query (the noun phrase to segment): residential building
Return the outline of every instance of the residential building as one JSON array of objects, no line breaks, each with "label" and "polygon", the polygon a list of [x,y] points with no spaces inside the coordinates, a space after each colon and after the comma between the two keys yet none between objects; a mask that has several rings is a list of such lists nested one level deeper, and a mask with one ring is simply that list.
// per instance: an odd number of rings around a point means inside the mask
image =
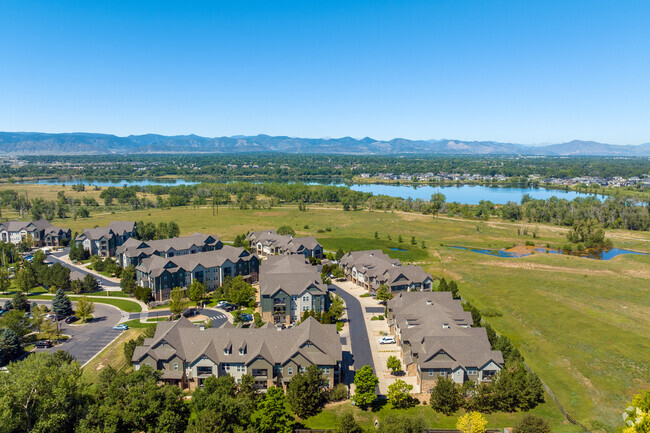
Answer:
[{"label": "residential building", "polygon": [[0,223],[0,240],[6,242],[10,242],[14,244],[18,244],[30,235],[36,247],[45,246],[58,246],[67,245],[71,238],[71,233],[70,229],[53,226],[49,221],[43,219],[35,221],[21,221],[13,220]]},{"label": "residential building", "polygon": [[145,259],[154,255],[165,257],[172,257],[201,252],[209,251],[220,249],[224,246],[217,235],[208,235],[196,232],[192,235],[188,236],[165,239],[145,241],[141,241],[134,238],[130,238],[116,249],[116,257],[117,263],[123,267],[132,266],[136,267]]},{"label": "residential building", "polygon": [[292,328],[279,330],[267,324],[260,328],[233,327],[228,321],[218,328],[197,327],[184,317],[174,322],[159,322],[153,338],[144,339],[144,345],[136,347],[132,359],[135,371],[146,365],[162,372],[161,378],[165,382],[192,389],[201,386],[207,377],[232,375],[239,384],[243,375],[248,374],[254,376],[256,388],[264,392],[271,386],[285,387],[294,375],[312,365],[318,365],[329,386],[333,386],[341,380],[342,347],[335,325],[324,325],[311,318]]},{"label": "residential building", "polygon": [[86,229],[75,239],[77,246],[81,246],[92,255],[98,255],[104,257],[114,257],[116,249],[129,239],[136,236],[136,221],[113,221],[108,226],[90,229]]},{"label": "residential building", "polygon": [[164,257],[153,255],[143,260],[136,268],[136,283],[142,287],[147,287],[151,289],[153,298],[157,301],[169,300],[171,290],[176,287],[189,287],[194,280],[202,282],[210,292],[223,284],[225,279],[241,276],[247,281],[254,282],[258,280],[259,264],[259,258],[240,247],[225,246],[220,249],[170,257]]},{"label": "residential building", "polygon": [[372,292],[376,292],[381,285],[387,285],[391,291],[413,291],[432,290],[433,277],[419,266],[407,265],[402,265],[399,259],[393,259],[380,250],[370,250],[366,251],[355,251],[345,254],[338,263],[344,271],[348,280]]},{"label": "residential building", "polygon": [[329,308],[329,301],[328,286],[322,283],[322,279],[318,268],[309,264],[303,256],[271,256],[262,262],[259,281],[260,291],[260,309],[262,320],[276,324],[288,324],[295,323],[300,320],[305,311],[326,312]]},{"label": "residential building", "polygon": [[274,230],[265,230],[263,231],[258,231],[248,234],[246,239],[249,241],[251,250],[255,253],[261,256],[278,255],[302,255],[306,257],[323,258],[323,248],[314,237],[294,237],[290,235],[280,235]]},{"label": "residential building", "polygon": [[460,301],[453,298],[450,292],[402,292],[387,302],[387,320],[391,331],[402,348],[403,363],[408,374],[416,375],[421,392],[429,392],[439,377],[449,377],[455,382],[461,384],[468,380],[476,382],[489,382],[503,366],[504,362],[501,352],[492,350],[485,329],[472,327],[473,321],[470,312],[464,311]]}]

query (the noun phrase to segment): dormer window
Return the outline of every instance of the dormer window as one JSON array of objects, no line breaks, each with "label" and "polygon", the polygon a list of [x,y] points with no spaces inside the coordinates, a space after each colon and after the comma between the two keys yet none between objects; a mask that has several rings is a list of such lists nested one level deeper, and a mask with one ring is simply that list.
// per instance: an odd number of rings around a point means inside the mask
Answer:
[{"label": "dormer window", "polygon": [[451,326],[447,323],[443,323],[442,328],[445,329],[449,329],[450,327]]},{"label": "dormer window", "polygon": [[230,355],[232,353],[231,350],[232,349],[226,348],[224,350],[224,355]]},{"label": "dormer window", "polygon": [[239,355],[244,355],[245,351],[244,348],[240,348],[239,351]]}]

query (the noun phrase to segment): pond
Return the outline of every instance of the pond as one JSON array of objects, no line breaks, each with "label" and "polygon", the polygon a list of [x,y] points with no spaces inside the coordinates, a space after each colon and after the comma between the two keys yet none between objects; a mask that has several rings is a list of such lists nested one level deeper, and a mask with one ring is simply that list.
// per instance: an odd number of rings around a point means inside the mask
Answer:
[{"label": "pond", "polygon": [[[498,187],[480,185],[453,185],[437,186],[425,185],[421,186],[374,184],[353,184],[347,185],[341,182],[315,181],[306,183],[311,185],[320,184],[344,187],[348,187],[355,191],[404,198],[430,200],[432,195],[438,193],[444,194],[447,202],[455,202],[463,204],[477,204],[482,200],[488,200],[496,204],[504,204],[510,201],[519,203],[524,195],[528,194],[534,199],[547,199],[553,196],[564,199],[571,200],[578,197],[587,197],[595,195],[573,191],[557,190],[538,188]],[[168,186],[189,185],[196,184],[201,182],[179,179],[143,179],[137,180],[129,179],[107,180],[99,180],[79,178],[55,178],[24,181],[19,183],[50,185],[69,185],[80,184],[104,187],[111,186],[144,186],[153,185]],[[294,181],[288,181],[285,183],[297,183]],[[259,180],[253,183],[261,183]]]},{"label": "pond", "polygon": [[541,247],[533,247],[520,245],[512,248],[504,249],[484,249],[467,247],[451,246],[452,248],[465,250],[473,252],[497,257],[510,258],[519,258],[529,256],[533,254],[561,254],[599,260],[609,260],[620,255],[626,254],[641,255],[648,255],[644,253],[617,248],[612,248],[608,250],[600,249],[590,249],[583,252],[574,252],[568,253],[561,250]]}]

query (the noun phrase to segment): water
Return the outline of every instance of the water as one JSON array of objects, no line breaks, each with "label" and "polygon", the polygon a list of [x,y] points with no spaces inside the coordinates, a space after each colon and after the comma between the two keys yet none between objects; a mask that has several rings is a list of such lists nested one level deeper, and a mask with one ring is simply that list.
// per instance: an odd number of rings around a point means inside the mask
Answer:
[{"label": "water", "polygon": [[408,250],[397,248],[390,248],[390,250],[402,252],[408,252]]},{"label": "water", "polygon": [[[482,200],[488,200],[496,204],[504,204],[510,201],[519,203],[524,195],[528,194],[534,199],[547,199],[553,196],[563,199],[572,200],[578,197],[588,197],[593,195],[573,191],[555,190],[540,188],[494,187],[479,185],[418,186],[400,185],[372,184],[353,184],[349,185],[339,182],[326,182],[308,182],[308,184],[323,184],[337,186],[346,186],[355,191],[370,193],[374,195],[385,195],[394,197],[429,200],[433,194],[440,193],[444,194],[447,202],[455,202],[463,204],[477,204]],[[115,180],[91,180],[80,178],[68,178],[64,179],[41,179],[34,181],[25,181],[21,183],[49,185],[69,185],[80,184],[104,187],[109,186],[140,186],[157,185],[166,186],[189,185],[200,183],[195,181],[190,181],[182,179],[169,179],[163,180],[147,179],[133,180],[129,179]]]},{"label": "water", "polygon": [[459,249],[492,256],[506,258],[519,258],[529,256],[533,254],[563,254],[598,260],[609,260],[620,255],[626,254],[641,255],[646,255],[648,254],[617,248],[613,248],[609,250],[592,250],[581,253],[576,252],[572,253],[566,253],[562,250],[541,248],[527,248],[525,253],[520,247],[510,250],[505,250],[483,249],[467,247],[452,246],[452,248]]}]

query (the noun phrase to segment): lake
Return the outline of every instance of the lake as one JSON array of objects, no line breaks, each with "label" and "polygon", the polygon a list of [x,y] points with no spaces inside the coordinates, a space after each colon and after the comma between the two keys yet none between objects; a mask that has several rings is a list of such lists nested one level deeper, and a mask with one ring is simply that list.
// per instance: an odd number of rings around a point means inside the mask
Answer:
[{"label": "lake", "polygon": [[492,256],[504,258],[517,258],[526,257],[535,254],[562,254],[585,258],[601,260],[610,260],[617,256],[625,254],[642,255],[648,255],[644,253],[617,248],[612,248],[608,250],[601,249],[593,250],[587,250],[583,252],[575,252],[567,253],[561,250],[548,248],[533,247],[519,246],[514,248],[504,249],[486,249],[455,246],[451,246],[451,248],[459,249]]},{"label": "lake", "polygon": [[[463,204],[477,204],[482,200],[488,200],[496,204],[504,204],[510,201],[519,203],[524,195],[528,194],[534,199],[545,199],[555,196],[559,198],[570,200],[579,197],[588,197],[593,195],[573,191],[555,190],[539,188],[494,187],[481,185],[457,185],[433,186],[427,185],[419,186],[375,184],[353,184],[349,185],[339,182],[326,182],[305,182],[309,184],[321,184],[337,186],[346,186],[355,191],[370,193],[374,195],[384,195],[403,198],[429,200],[433,194],[440,193],[444,194],[447,202],[455,202]],[[25,181],[19,183],[26,183],[48,185],[72,185],[76,184],[93,185],[102,187],[113,186],[146,186],[151,185],[172,186],[197,184],[201,182],[179,179],[151,180],[147,179],[135,180],[92,180],[67,178],[69,179],[42,179],[35,181]]]}]

